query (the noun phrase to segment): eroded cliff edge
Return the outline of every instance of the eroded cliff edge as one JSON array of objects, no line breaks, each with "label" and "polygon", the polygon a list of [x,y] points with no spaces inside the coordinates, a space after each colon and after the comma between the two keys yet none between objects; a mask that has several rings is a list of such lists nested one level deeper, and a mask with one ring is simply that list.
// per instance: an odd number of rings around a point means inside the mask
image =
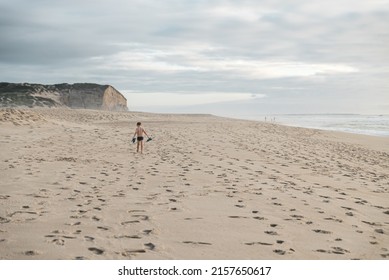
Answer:
[{"label": "eroded cliff edge", "polygon": [[49,85],[22,83],[0,83],[0,107],[17,107],[21,106],[32,107],[61,107],[78,108],[104,110],[115,111],[128,111],[126,98],[118,91],[113,87],[109,85],[102,85],[90,83],[61,84]]}]

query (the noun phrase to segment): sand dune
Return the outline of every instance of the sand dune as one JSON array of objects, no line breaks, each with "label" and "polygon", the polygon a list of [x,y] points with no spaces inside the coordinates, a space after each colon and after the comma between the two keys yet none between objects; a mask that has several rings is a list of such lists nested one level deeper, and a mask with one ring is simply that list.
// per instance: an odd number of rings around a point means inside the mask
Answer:
[{"label": "sand dune", "polygon": [[[288,127],[269,123],[235,120],[205,115],[165,115],[134,112],[106,112],[87,110],[48,109],[2,109],[0,113],[0,140],[1,144],[0,167],[0,259],[389,259],[389,138],[383,138]],[[142,121],[154,140],[145,144],[145,154],[137,154],[131,140],[136,121]]]}]

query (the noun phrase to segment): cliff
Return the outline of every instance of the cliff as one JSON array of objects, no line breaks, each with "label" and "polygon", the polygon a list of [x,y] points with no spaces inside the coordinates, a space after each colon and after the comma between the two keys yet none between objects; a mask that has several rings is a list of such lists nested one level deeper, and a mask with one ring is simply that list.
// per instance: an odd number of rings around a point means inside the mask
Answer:
[{"label": "cliff", "polygon": [[61,107],[78,108],[93,109],[115,111],[127,111],[127,100],[122,94],[110,85],[103,85],[88,83],[64,84],[46,85],[22,83],[23,84],[9,83],[0,83],[0,107],[17,107],[21,106],[34,107]]}]

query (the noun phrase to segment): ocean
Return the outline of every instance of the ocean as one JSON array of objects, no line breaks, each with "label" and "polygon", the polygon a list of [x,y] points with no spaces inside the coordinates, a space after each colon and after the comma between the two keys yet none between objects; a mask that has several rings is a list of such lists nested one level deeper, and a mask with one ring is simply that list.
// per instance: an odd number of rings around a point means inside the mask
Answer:
[{"label": "ocean", "polygon": [[360,134],[371,135],[376,136],[389,137],[389,115],[369,115],[347,114],[287,114],[283,115],[260,115],[247,117],[251,119],[263,121],[271,121],[280,124],[291,126],[320,129],[324,130],[339,131]]}]

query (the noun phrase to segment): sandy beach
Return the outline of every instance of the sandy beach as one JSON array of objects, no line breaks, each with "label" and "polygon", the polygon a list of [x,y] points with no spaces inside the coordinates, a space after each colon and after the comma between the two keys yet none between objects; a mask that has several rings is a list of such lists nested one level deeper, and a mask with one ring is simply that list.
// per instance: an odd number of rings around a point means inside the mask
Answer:
[{"label": "sandy beach", "polygon": [[[207,115],[178,115],[62,109],[1,109],[0,114],[0,140],[1,144],[0,165],[0,259],[374,259],[389,259],[389,138],[368,136],[290,127],[270,123],[230,119]],[[153,140],[145,144],[144,154],[139,154],[131,140],[137,121],[141,121]]]}]

